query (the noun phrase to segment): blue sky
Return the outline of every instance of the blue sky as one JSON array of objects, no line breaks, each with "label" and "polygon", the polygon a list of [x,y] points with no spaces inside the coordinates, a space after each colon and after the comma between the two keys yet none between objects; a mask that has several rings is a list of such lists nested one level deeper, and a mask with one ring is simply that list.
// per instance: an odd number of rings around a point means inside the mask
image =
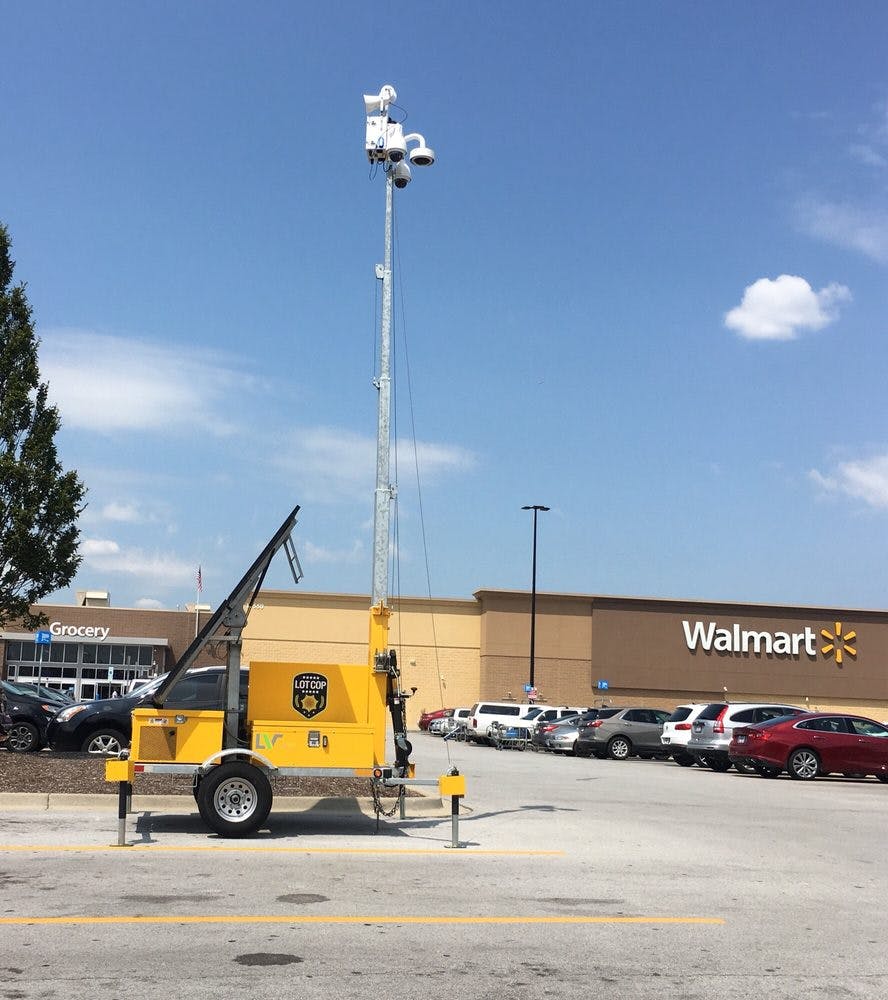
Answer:
[{"label": "blue sky", "polygon": [[[395,593],[466,597],[479,587],[530,588],[531,503],[551,507],[539,520],[539,590],[885,608],[888,591],[888,61],[888,8],[882,3],[504,3],[470,4],[0,3],[4,37],[0,210],[41,336],[41,370],[62,413],[61,461],[78,469],[90,492],[82,520],[83,564],[63,603],[79,588],[108,588],[115,606],[173,607],[194,600],[197,565],[202,566],[205,602],[222,600],[293,505],[303,505],[295,538],[308,590],[370,593],[374,442],[375,263],[382,260],[384,185],[365,162],[363,94],[393,83],[411,129],[424,133],[438,160],[397,197],[396,299],[399,556]],[[412,449],[415,426],[424,518],[420,518]],[[289,585],[283,559],[266,582]]]}]

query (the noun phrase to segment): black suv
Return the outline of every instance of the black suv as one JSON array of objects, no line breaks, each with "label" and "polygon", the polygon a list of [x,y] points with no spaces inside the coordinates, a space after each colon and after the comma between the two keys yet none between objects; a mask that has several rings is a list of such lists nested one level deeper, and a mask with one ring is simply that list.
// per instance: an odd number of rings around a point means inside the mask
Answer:
[{"label": "black suv", "polygon": [[6,738],[2,745],[12,752],[22,753],[36,751],[42,748],[46,743],[46,735],[48,724],[62,705],[57,701],[50,701],[28,691],[8,681],[0,681],[0,689],[5,707],[2,714],[6,714],[5,726],[7,730]]},{"label": "black suv", "polygon": [[[152,679],[126,696],[80,703],[63,708],[52,721],[47,732],[47,740],[52,750],[64,752],[82,752],[98,755],[115,755],[130,745],[132,734],[132,711],[136,708],[150,705],[152,698],[167,674]],[[164,707],[213,710],[222,710],[225,700],[225,667],[214,666],[191,669],[176,682]],[[242,717],[245,713],[248,671],[242,668],[240,681]]]}]

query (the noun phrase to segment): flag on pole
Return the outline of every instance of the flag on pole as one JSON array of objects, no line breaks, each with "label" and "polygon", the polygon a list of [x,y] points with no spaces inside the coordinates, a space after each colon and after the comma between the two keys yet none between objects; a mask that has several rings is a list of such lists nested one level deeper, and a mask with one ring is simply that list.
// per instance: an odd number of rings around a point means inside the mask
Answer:
[{"label": "flag on pole", "polygon": [[203,586],[202,583],[202,574],[201,567],[200,564],[197,573],[197,590],[198,594],[202,593]]}]

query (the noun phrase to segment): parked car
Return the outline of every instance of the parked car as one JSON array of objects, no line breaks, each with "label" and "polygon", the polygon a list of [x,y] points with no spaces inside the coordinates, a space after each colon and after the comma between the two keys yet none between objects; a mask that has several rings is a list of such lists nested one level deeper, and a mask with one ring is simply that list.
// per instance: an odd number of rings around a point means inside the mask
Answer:
[{"label": "parked car", "polygon": [[425,711],[420,714],[418,725],[420,730],[425,731],[429,730],[430,725],[434,720],[451,717],[454,710],[451,708],[443,708],[431,711]]},{"label": "parked car", "polygon": [[528,714],[533,708],[547,708],[552,706],[535,706],[528,703],[506,702],[479,702],[473,706],[467,720],[467,734],[469,739],[474,742],[490,744],[489,730],[492,724],[510,727],[515,725],[517,721]]},{"label": "parked car", "polygon": [[[167,674],[152,679],[129,695],[74,704],[61,710],[48,726],[47,739],[52,750],[68,752],[82,752],[98,755],[115,755],[130,745],[132,734],[132,710],[147,705]],[[176,682],[164,707],[170,710],[177,708],[222,710],[225,700],[225,668],[220,666],[191,669]],[[248,670],[241,669],[241,699],[246,706]]]},{"label": "parked car", "polygon": [[562,718],[546,721],[540,721],[535,724],[531,741],[534,749],[550,749],[546,743],[547,737],[560,725],[567,722],[575,723],[578,732],[579,725],[584,721],[589,721],[598,717],[598,709],[587,709],[580,712],[560,717]]},{"label": "parked car", "polygon": [[776,704],[733,703],[720,702],[708,704],[692,723],[692,736],[687,745],[687,750],[700,766],[707,766],[716,771],[723,772],[729,770],[733,764],[740,772],[753,770],[739,757],[731,759],[729,749],[733,731],[736,727],[759,723],[775,718],[803,714],[804,710],[795,706]]},{"label": "parked car", "polygon": [[580,727],[576,744],[576,752],[578,756],[592,755],[600,759],[608,757],[622,761],[632,755],[644,758],[669,756],[660,740],[663,727],[670,715],[668,711],[652,708],[630,707],[626,708],[601,710],[598,718],[585,723]]},{"label": "parked car", "polygon": [[800,715],[778,718],[756,725],[735,727],[729,750],[731,757],[750,761],[754,769],[764,777],[775,777],[785,770],[793,779],[806,780],[836,772],[851,776],[875,775],[881,782],[888,783],[888,726],[864,717],[830,713],[805,713]]},{"label": "parked car", "polygon": [[669,751],[674,761],[682,766],[691,766],[696,762],[694,756],[685,750],[692,736],[692,723],[701,712],[708,706],[705,702],[677,706],[665,724],[661,736],[661,742]]},{"label": "parked car", "polygon": [[[569,755],[574,755],[578,736],[578,728],[581,716],[577,715],[570,718],[554,722],[549,722],[542,724],[542,747],[554,753],[563,753]],[[535,731],[533,738],[536,746],[537,735]]]},{"label": "parked car", "polygon": [[75,700],[68,694],[62,690],[47,687],[41,684],[19,681],[15,681],[15,686],[22,691],[44,701],[52,703],[56,703],[63,706],[73,704]]},{"label": "parked car", "polygon": [[6,741],[2,744],[10,751],[20,753],[33,752],[41,749],[46,743],[47,726],[60,707],[59,703],[48,701],[21,689],[15,683],[0,680],[0,685],[5,703],[5,713],[8,717]]}]

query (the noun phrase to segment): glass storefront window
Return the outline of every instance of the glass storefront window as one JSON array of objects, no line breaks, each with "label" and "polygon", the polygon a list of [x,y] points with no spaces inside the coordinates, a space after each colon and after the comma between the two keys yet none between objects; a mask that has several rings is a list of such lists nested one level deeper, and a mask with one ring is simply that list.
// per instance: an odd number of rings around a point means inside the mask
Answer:
[{"label": "glass storefront window", "polygon": [[63,651],[64,643],[56,643],[54,642],[48,646],[48,653],[44,652],[42,659],[60,663],[63,661]]},{"label": "glass storefront window", "polygon": [[100,664],[109,664],[111,661],[111,647],[106,645],[97,645],[97,658],[96,662]]},{"label": "glass storefront window", "polygon": [[63,643],[64,655],[64,663],[78,663],[78,652],[79,648],[78,644],[72,643]]},{"label": "glass storefront window", "polygon": [[139,649],[138,662],[140,666],[151,666],[153,661],[153,647],[149,646],[140,646]]},{"label": "glass storefront window", "polygon": [[17,661],[21,659],[21,642],[17,641],[10,641],[7,645],[7,652],[6,657],[7,661]]},{"label": "glass storefront window", "polygon": [[36,648],[36,644],[33,642],[21,642],[21,654],[20,659],[23,661],[28,661],[33,662],[38,659]]},{"label": "glass storefront window", "polygon": [[125,661],[125,647],[121,645],[113,645],[111,648],[111,657],[110,662],[115,665],[122,665]]},{"label": "glass storefront window", "polygon": [[82,649],[82,662],[91,664],[96,663],[96,644],[83,644]]}]

